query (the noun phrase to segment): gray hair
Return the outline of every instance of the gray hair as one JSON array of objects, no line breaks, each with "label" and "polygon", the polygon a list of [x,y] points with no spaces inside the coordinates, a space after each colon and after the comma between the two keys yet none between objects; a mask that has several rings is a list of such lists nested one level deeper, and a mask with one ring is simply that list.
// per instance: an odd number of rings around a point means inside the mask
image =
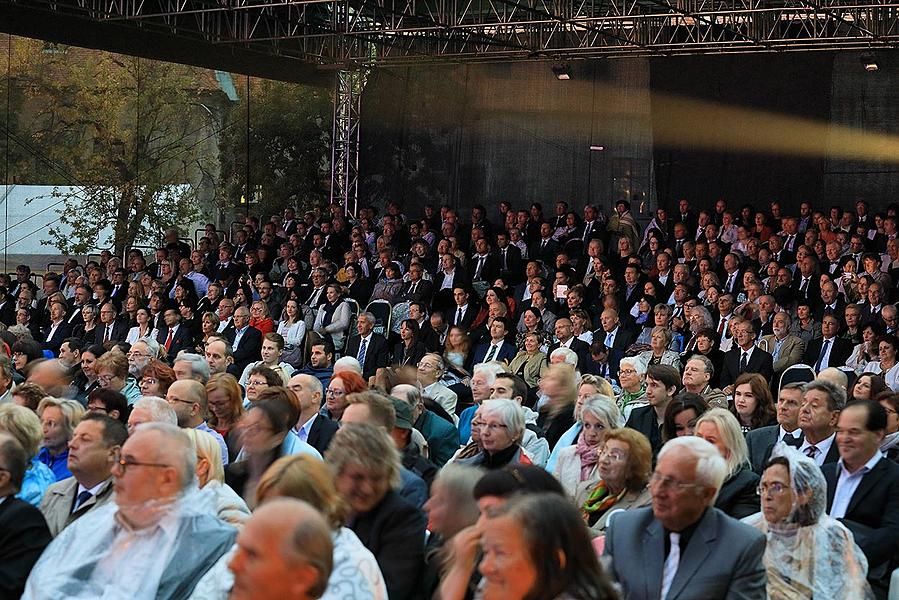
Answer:
[{"label": "gray hair", "polygon": [[709,358],[704,355],[700,354],[694,354],[687,359],[687,362],[694,361],[698,361],[702,363],[704,367],[705,371],[710,377],[714,377],[715,368],[712,362]]},{"label": "gray hair", "polygon": [[362,317],[366,319],[370,325],[376,325],[377,320],[374,314],[368,311],[364,311],[359,313],[359,317]]},{"label": "gray hair", "polygon": [[132,407],[132,412],[137,409],[143,409],[148,411],[152,422],[156,422],[169,424],[177,426],[177,416],[174,410],[165,399],[157,396],[140,396]]},{"label": "gray hair", "polygon": [[54,407],[58,409],[62,417],[62,426],[66,434],[67,441],[71,439],[75,428],[78,424],[85,413],[85,408],[79,401],[48,396],[42,399],[39,404],[36,411],[39,417],[42,417],[44,411],[50,407]]},{"label": "gray hair", "polygon": [[557,356],[563,356],[563,362],[572,366],[573,367],[577,367],[578,358],[576,353],[570,349],[566,347],[560,347],[553,350],[550,354],[550,361]]},{"label": "gray hair", "polygon": [[342,371],[351,371],[361,376],[363,372],[362,368],[357,358],[353,356],[344,356],[335,361],[333,368],[333,373],[338,373]]},{"label": "gray hair", "polygon": [[204,385],[208,382],[210,375],[210,367],[205,358],[197,354],[184,351],[180,351],[174,362],[180,362],[182,361],[190,363],[192,375],[199,377]]},{"label": "gray hair", "polygon": [[488,386],[493,384],[497,375],[501,373],[506,372],[507,368],[503,364],[495,362],[490,362],[488,363],[481,363],[475,366],[472,373],[472,377],[476,374],[481,373],[486,377]]},{"label": "gray hair", "polygon": [[832,411],[841,411],[845,408],[847,399],[847,393],[845,389],[838,386],[831,381],[825,380],[819,378],[805,384],[802,389],[803,395],[809,391],[816,390],[824,392],[828,395],[828,409]]},{"label": "gray hair", "polygon": [[157,358],[159,357],[161,344],[156,340],[148,336],[144,336],[135,341],[132,347],[140,343],[144,344],[152,357]]},{"label": "gray hair", "polygon": [[522,439],[525,429],[525,422],[521,406],[516,402],[510,399],[489,399],[484,401],[478,411],[482,418],[490,414],[498,416],[506,427],[509,434],[515,443],[519,443]]},{"label": "gray hair", "polygon": [[714,321],[708,309],[703,306],[697,306],[690,309],[691,320],[695,314],[701,322],[697,331],[700,329],[714,329]]},{"label": "gray hair", "polygon": [[404,399],[414,408],[422,404],[423,402],[423,397],[420,389],[416,385],[408,384],[399,384],[390,389],[390,395]]},{"label": "gray hair", "polygon": [[[725,460],[714,445],[707,441],[695,436],[684,436],[672,439],[663,445],[658,456],[659,461],[668,453],[678,450],[685,451],[696,459],[695,482],[715,489],[716,497],[727,475],[727,466]],[[711,502],[714,503],[714,497]]]},{"label": "gray hair", "polygon": [[630,365],[636,372],[637,376],[643,376],[646,374],[647,366],[647,361],[639,356],[633,356],[631,357],[625,357],[621,359],[619,365],[621,366]]},{"label": "gray hair", "polygon": [[477,483],[483,476],[485,471],[477,467],[453,463],[449,463],[439,471],[432,485],[439,485],[441,489],[449,498],[455,515],[468,525],[473,524],[478,520],[479,514],[477,503],[474,498],[474,489]]},{"label": "gray hair", "polygon": [[581,408],[579,421],[583,423],[583,417],[585,413],[589,413],[602,422],[607,429],[613,429],[623,426],[623,421],[621,413],[615,401],[611,398],[602,394],[595,394],[585,399]]},{"label": "gray hair", "polygon": [[26,326],[17,324],[8,328],[7,331],[12,334],[15,335],[18,340],[27,340],[34,339],[31,330]]},{"label": "gray hair", "polygon": [[165,443],[158,446],[157,451],[174,456],[179,463],[174,466],[180,474],[182,492],[194,484],[196,480],[196,452],[191,440],[176,424],[160,422],[148,422],[140,425],[136,428],[135,433],[146,431],[154,431],[165,438]]}]

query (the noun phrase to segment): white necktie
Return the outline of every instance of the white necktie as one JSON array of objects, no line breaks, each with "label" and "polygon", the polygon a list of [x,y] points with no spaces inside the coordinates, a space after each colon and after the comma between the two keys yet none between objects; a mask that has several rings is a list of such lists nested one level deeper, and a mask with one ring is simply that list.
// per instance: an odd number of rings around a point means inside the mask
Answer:
[{"label": "white necktie", "polygon": [[667,595],[677,571],[679,565],[680,555],[680,548],[679,544],[680,534],[672,531],[669,535],[670,539],[670,549],[664,564],[663,571],[660,599],[664,600]]}]

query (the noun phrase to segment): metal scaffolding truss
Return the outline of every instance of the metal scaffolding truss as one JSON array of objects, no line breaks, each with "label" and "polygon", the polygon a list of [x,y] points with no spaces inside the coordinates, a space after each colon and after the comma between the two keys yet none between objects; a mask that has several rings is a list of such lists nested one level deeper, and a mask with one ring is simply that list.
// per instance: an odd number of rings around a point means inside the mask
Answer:
[{"label": "metal scaffolding truss", "polygon": [[597,56],[666,56],[682,54],[851,49],[892,47],[899,43],[899,0],[655,0],[0,0],[0,5],[26,5],[30,8],[219,45],[230,46],[342,68],[354,68],[364,65],[415,64],[424,62],[502,61],[528,59],[558,59]]},{"label": "metal scaffolding truss", "polygon": [[339,71],[337,75],[334,94],[334,110],[332,128],[331,186],[330,197],[332,202],[336,202],[344,207],[345,214],[356,216],[357,212],[359,174],[358,170],[359,156],[361,98],[367,76],[367,69],[358,69],[350,71]]}]

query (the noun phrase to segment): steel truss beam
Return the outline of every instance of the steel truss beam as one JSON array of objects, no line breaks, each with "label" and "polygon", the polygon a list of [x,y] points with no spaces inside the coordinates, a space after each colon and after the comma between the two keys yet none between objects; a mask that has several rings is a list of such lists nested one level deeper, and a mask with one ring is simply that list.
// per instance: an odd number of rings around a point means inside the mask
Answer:
[{"label": "steel truss beam", "polygon": [[252,50],[339,68],[452,61],[495,61],[606,56],[610,57],[807,50],[861,49],[899,45],[899,0],[533,0],[0,0],[0,4],[23,5],[70,16],[224,45],[238,45]]}]

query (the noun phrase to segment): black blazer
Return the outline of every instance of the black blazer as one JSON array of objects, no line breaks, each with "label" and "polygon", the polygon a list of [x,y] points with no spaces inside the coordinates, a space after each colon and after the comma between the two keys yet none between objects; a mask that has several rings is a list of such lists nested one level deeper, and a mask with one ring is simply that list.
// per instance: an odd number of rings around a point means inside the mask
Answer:
[{"label": "black blazer", "polygon": [[43,551],[52,539],[44,517],[39,510],[26,502],[14,497],[7,497],[0,505],[0,598],[19,598],[23,592],[28,575]]},{"label": "black blazer", "polygon": [[[845,516],[841,521],[854,533],[856,542],[868,560],[869,568],[873,569],[894,557],[899,549],[899,464],[884,457],[875,465],[871,471],[863,476],[850,501]],[[837,463],[832,463],[821,466],[827,485],[827,511],[831,511],[838,479]]]},{"label": "black blazer", "polygon": [[[580,372],[586,367],[591,359],[590,354],[590,346],[585,342],[574,337],[568,347],[578,355],[578,363],[577,368]],[[547,363],[549,363],[549,358],[552,352],[561,346],[559,342],[554,342],[548,349],[546,356]],[[615,371],[617,374],[617,366]]]},{"label": "black blazer", "polygon": [[406,353],[405,345],[402,341],[394,345],[392,363],[393,365],[408,366],[416,367],[418,363],[424,355],[428,353],[428,350],[424,343],[420,341],[414,343],[408,355]]},{"label": "black blazer", "polygon": [[640,432],[646,436],[650,443],[652,450],[653,458],[657,455],[663,444],[661,429],[658,422],[655,410],[651,405],[634,409],[631,413],[625,426]]},{"label": "black blazer", "polygon": [[[233,374],[236,373],[235,377],[239,378],[248,364],[261,359],[262,334],[259,330],[251,326],[249,326],[241,338],[237,348],[232,352],[234,361],[227,371]],[[223,332],[228,336],[229,343],[232,344],[236,336],[236,331],[227,329]]]},{"label": "black blazer", "polygon": [[448,322],[450,326],[458,325],[464,329],[469,330],[479,311],[478,305],[470,301],[469,302],[467,308],[461,321],[457,321],[458,309],[460,308],[455,304],[452,305],[451,309],[446,309],[445,314]]},{"label": "black blazer", "polygon": [[[171,345],[167,353],[167,359],[170,365],[173,364],[174,360],[178,353],[182,350],[194,351],[194,340],[189,325],[183,321],[178,327],[173,336]],[[157,340],[163,349],[169,332],[167,327],[157,332]]]},{"label": "black blazer", "polygon": [[[723,388],[733,384],[737,377],[741,374],[740,363],[742,352],[739,346],[736,345],[724,355],[723,367],[720,382],[721,387]],[[773,375],[773,359],[771,354],[757,347],[753,350],[747,365],[745,372],[752,373],[759,373],[764,377],[766,381],[770,381]]]},{"label": "black blazer", "polygon": [[[746,439],[751,467],[754,472],[759,475],[763,473],[765,466],[769,459],[774,446],[780,441],[779,437],[780,429],[780,425],[771,425],[752,430],[745,435]],[[801,446],[804,436],[800,433],[797,443]],[[836,445],[835,443],[831,445],[832,450]]]},{"label": "black blazer", "polygon": [[[117,319],[113,324],[112,333],[110,340],[116,343],[125,341],[130,327],[126,322]],[[104,342],[104,337],[106,326],[105,324],[98,322],[95,330],[95,344],[102,345]]]},{"label": "black blazer", "polygon": [[760,500],[756,491],[760,477],[752,471],[749,465],[744,465],[738,472],[723,483],[714,506],[735,519],[740,519],[760,511]]},{"label": "black blazer", "polygon": [[[387,340],[381,335],[376,333],[372,333],[371,338],[366,348],[364,360],[362,377],[366,380],[376,374],[377,369],[389,366],[391,356]],[[357,357],[360,348],[361,338],[358,334],[352,336],[347,340],[343,355],[348,356]]]},{"label": "black blazer", "polygon": [[[837,336],[833,341],[830,351],[828,366],[840,367],[845,365],[853,350],[853,345],[851,341]],[[814,368],[818,360],[823,344],[823,338],[817,338],[808,342],[803,359],[804,363]]]},{"label": "black blazer", "polygon": [[334,435],[339,427],[338,423],[321,415],[317,415],[309,431],[307,442],[323,455],[328,448]]},{"label": "black blazer", "polygon": [[558,253],[560,249],[558,244],[555,240],[551,239],[548,240],[545,248],[542,248],[543,239],[542,238],[534,242],[529,249],[529,258],[540,260],[549,265],[555,266],[555,257]]},{"label": "black blazer", "polygon": [[502,249],[497,248],[496,251],[500,269],[500,273],[507,285],[512,285],[516,284],[522,280],[524,275],[523,261],[520,248],[510,243],[506,248],[505,268],[503,268]]},{"label": "black blazer", "polygon": [[42,345],[43,349],[52,351],[54,354],[58,354],[60,349],[61,343],[67,338],[72,336],[73,326],[63,320],[57,328],[51,338],[47,338],[46,335],[49,334],[49,330],[52,325],[47,327],[44,332],[44,338],[45,340]]},{"label": "black blazer", "polygon": [[432,281],[421,279],[417,282],[415,293],[410,292],[413,285],[411,281],[404,283],[398,295],[400,299],[407,301],[419,301],[429,305],[433,296],[434,290],[434,285]]}]

